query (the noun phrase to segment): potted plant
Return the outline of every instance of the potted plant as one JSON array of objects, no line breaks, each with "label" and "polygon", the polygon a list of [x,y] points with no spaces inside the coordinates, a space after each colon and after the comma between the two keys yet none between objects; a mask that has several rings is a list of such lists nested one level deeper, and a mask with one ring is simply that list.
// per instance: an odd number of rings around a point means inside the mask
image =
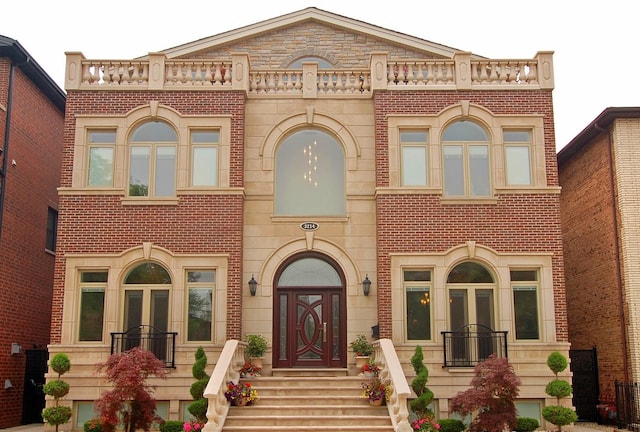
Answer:
[{"label": "potted plant", "polygon": [[225,391],[225,395],[226,399],[230,402],[232,406],[242,406],[251,405],[259,399],[257,390],[253,389],[250,383],[241,383],[227,382],[227,390]]},{"label": "potted plant", "polygon": [[248,362],[243,365],[239,372],[241,377],[248,377],[259,376],[259,372],[263,369],[262,368],[254,365],[249,362]]},{"label": "potted plant", "polygon": [[267,348],[267,341],[265,337],[261,335],[257,334],[249,334],[245,336],[245,340],[247,344],[246,352],[250,359],[250,363],[257,367],[262,368],[262,358],[263,358]]},{"label": "potted plant", "polygon": [[370,359],[361,367],[360,371],[363,376],[367,377],[374,377],[379,375],[380,368]]},{"label": "potted plant", "polygon": [[374,377],[369,381],[362,383],[362,392],[361,396],[369,400],[370,405],[375,406],[379,406],[388,400],[391,394],[391,388],[389,382],[386,380],[382,380],[378,377]]},{"label": "potted plant", "polygon": [[373,346],[367,339],[365,335],[359,334],[350,344],[355,356],[356,362],[356,368],[361,369],[369,360],[373,353]]}]

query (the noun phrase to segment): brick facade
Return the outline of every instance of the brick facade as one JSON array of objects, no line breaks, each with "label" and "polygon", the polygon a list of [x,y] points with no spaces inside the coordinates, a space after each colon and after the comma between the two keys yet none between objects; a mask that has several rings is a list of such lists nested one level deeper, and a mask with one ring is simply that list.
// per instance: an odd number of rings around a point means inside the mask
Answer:
[{"label": "brick facade", "polygon": [[[0,352],[0,429],[15,426],[23,422],[23,399],[25,390],[25,373],[38,372],[27,368],[27,356],[36,351],[43,353],[49,341],[50,321],[54,264],[54,254],[46,249],[48,208],[58,209],[57,188],[59,184],[64,113],[60,106],[53,102],[20,66],[15,66],[11,80],[11,60],[4,56],[0,62],[0,147],[3,151],[0,156],[2,175],[0,182],[5,188],[1,193],[0,248]],[[11,355],[11,346],[15,343],[22,347],[22,353]],[[39,381],[43,381],[44,371],[40,371]],[[7,382],[11,382],[12,388],[4,389]],[[40,394],[31,402],[37,405]],[[10,86],[12,94],[9,101]],[[10,128],[7,136],[7,124]]]}]

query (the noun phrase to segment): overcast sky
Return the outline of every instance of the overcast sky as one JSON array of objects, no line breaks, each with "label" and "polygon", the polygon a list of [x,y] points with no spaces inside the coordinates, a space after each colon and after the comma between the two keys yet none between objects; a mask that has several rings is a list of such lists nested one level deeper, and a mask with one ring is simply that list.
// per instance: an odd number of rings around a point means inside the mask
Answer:
[{"label": "overcast sky", "polygon": [[553,91],[557,149],[562,148],[607,107],[640,106],[640,43],[638,15],[640,8],[635,0],[582,1],[578,2],[562,0],[510,1],[390,1],[368,2],[349,0],[285,1],[154,1],[6,0],[0,7],[0,35],[16,39],[58,84],[64,89],[65,51],[81,51],[88,59],[131,59],[310,7],[314,7],[461,50],[496,59],[532,59],[538,51],[554,51],[555,90]]}]

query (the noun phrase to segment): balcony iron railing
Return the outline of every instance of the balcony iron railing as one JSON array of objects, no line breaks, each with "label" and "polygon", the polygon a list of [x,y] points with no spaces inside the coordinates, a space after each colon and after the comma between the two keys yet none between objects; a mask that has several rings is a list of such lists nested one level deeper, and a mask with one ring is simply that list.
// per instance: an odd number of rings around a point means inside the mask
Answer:
[{"label": "balcony iron railing", "polygon": [[178,332],[167,332],[161,331],[151,326],[141,325],[129,329],[125,332],[120,333],[116,332],[111,332],[111,354],[119,352],[125,352],[135,347],[139,347],[152,352],[158,359],[164,362],[166,367],[171,368],[175,368],[175,340]]},{"label": "balcony iron railing", "polygon": [[472,367],[485,360],[493,353],[500,358],[507,358],[507,331],[495,331],[488,327],[477,324],[469,324],[455,331],[442,331],[444,346],[444,367]]}]

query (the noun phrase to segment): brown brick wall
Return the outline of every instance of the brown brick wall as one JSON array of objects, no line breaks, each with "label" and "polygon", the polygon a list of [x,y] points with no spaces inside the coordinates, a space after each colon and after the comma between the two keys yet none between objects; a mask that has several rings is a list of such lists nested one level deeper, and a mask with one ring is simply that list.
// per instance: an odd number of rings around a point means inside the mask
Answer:
[{"label": "brown brick wall", "polygon": [[[54,261],[54,256],[45,251],[48,207],[57,208],[57,186],[59,178],[62,145],[63,115],[19,69],[14,69],[14,75],[8,150],[4,155],[8,162],[6,174],[3,180],[6,186],[0,236],[0,381],[3,386],[5,378],[11,380],[13,387],[10,391],[0,390],[0,428],[19,425],[21,420],[24,375],[25,369],[25,351],[36,348],[45,349],[49,339]],[[9,62],[4,59],[0,61],[0,104],[7,107]],[[4,145],[6,117],[7,111],[0,109],[0,146]],[[15,342],[23,346],[23,354],[10,356],[10,346]]]},{"label": "brown brick wall", "polygon": [[[557,341],[568,341],[560,218],[559,195],[551,194],[511,194],[498,196],[497,204],[466,204],[462,205],[442,204],[438,195],[379,195],[377,199],[377,247],[379,316],[381,337],[391,337],[391,311],[390,262],[389,254],[396,252],[440,252],[468,241],[474,241],[492,248],[500,253],[553,253],[553,271],[556,314]],[[547,185],[557,186],[557,176],[551,93],[547,92],[517,92],[383,92],[376,95],[376,140],[377,184],[383,187],[388,185],[388,144],[386,116],[390,114],[434,114],[461,100],[469,100],[490,110],[495,114],[544,114]]]},{"label": "brown brick wall", "polygon": [[623,342],[623,315],[620,307],[621,301],[618,259],[616,245],[616,231],[614,193],[611,180],[611,163],[608,134],[601,134],[560,167],[560,183],[562,187],[561,208],[563,219],[563,229],[568,310],[569,336],[573,349],[597,349],[601,395],[613,396],[613,381],[625,379],[624,359],[626,355]]},{"label": "brown brick wall", "polygon": [[[176,206],[121,205],[119,196],[63,196],[60,201],[60,219],[59,246],[66,253],[118,253],[147,241],[176,253],[229,253],[227,337],[240,338],[241,300],[242,245],[243,201],[242,195],[181,195]],[[173,108],[182,115],[232,115],[231,146],[231,187],[239,187],[243,182],[244,99],[241,93],[227,92],[181,92],[177,93],[121,92],[79,92],[69,94],[67,101],[68,120],[65,132],[65,156],[63,164],[63,186],[70,186],[75,132],[73,118],[80,114],[123,114],[152,100]],[[64,278],[64,257],[60,253],[57,258],[51,335],[52,343],[60,343]]]}]

